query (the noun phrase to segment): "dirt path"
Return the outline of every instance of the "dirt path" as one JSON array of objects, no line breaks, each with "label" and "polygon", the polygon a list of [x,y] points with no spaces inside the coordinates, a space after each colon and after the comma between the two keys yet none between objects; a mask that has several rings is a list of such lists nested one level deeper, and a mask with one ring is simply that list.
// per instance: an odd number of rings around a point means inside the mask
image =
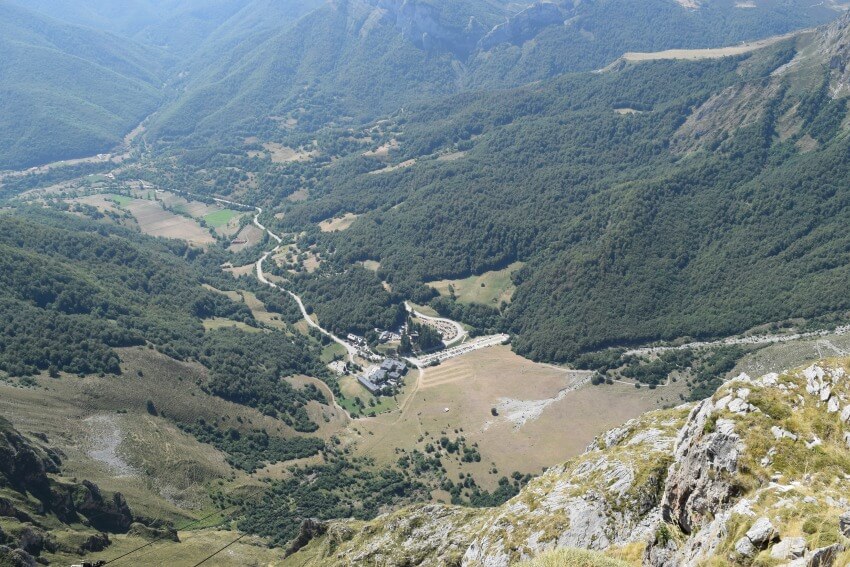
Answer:
[{"label": "dirt path", "polygon": [[656,354],[677,350],[702,349],[720,346],[745,345],[756,345],[782,343],[803,339],[816,338],[831,335],[844,335],[850,333],[850,325],[838,327],[834,329],[809,332],[779,335],[756,335],[745,337],[730,337],[713,341],[698,341],[676,346],[666,346],[644,347],[626,351],[624,355],[639,355]]}]

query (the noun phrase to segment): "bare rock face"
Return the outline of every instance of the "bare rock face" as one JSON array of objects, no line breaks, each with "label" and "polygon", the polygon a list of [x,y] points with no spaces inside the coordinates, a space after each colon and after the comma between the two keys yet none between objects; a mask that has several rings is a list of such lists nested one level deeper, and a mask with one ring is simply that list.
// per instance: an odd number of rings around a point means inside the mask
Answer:
[{"label": "bare rock face", "polygon": [[8,547],[0,545],[0,564],[5,565],[9,565],[13,567],[37,567],[38,564],[35,558],[25,551],[21,549],[12,549]]},{"label": "bare rock face", "polygon": [[552,25],[562,24],[564,20],[564,15],[556,4],[549,2],[539,2],[509,18],[506,22],[495,27],[480,40],[478,47],[482,50],[488,50],[502,43],[518,44],[535,36],[543,28]]},{"label": "bare rock face", "polygon": [[714,402],[706,400],[694,408],[677,441],[674,459],[676,463],[667,479],[662,506],[662,514],[665,521],[674,524],[685,534],[691,534],[705,519],[716,515],[717,511],[728,504],[738,491],[730,482],[737,469],[738,456],[743,449],[741,439],[735,432],[734,421],[716,418]]},{"label": "bare rock face", "polygon": [[428,2],[420,0],[361,0],[380,11],[372,15],[394,26],[404,37],[423,50],[431,52],[446,51],[464,57],[474,49],[477,43],[486,32],[485,27],[472,17],[468,20],[465,26],[447,25],[441,16],[440,9]]},{"label": "bare rock face", "polygon": [[[850,537],[850,456],[845,441],[850,425],[837,408],[850,406],[850,380],[847,363],[830,363],[780,375],[770,374],[754,380],[744,374],[722,386],[713,397],[695,405],[649,413],[598,437],[584,453],[532,480],[518,495],[501,506],[484,510],[434,504],[409,507],[366,522],[330,522],[325,533],[307,543],[306,565],[339,566],[355,564],[491,567],[507,567],[552,548],[575,547],[604,551],[610,547],[645,542],[643,564],[650,567],[693,567],[706,564],[784,564],[796,567],[834,567]],[[833,545],[812,548],[819,542],[837,542]],[[803,531],[801,519],[810,519]]]},{"label": "bare rock face", "polygon": [[[780,541],[783,526],[775,523],[784,510],[795,509],[821,523],[831,539],[850,532],[850,514],[839,517],[834,508],[846,508],[850,494],[850,470],[846,470],[846,424],[837,411],[850,397],[850,387],[845,366],[813,366],[781,376],[769,375],[756,380],[743,375],[722,387],[714,397],[695,406],[677,442],[674,462],[667,477],[662,508],[663,523],[649,543],[645,556],[645,564],[665,567],[698,565],[714,557],[731,563],[750,564],[764,551],[773,559],[789,561],[789,565],[832,566],[836,557],[844,550],[844,542],[809,551],[804,538],[792,533]],[[744,536],[729,540],[741,525],[749,526]],[[816,457],[820,464],[814,469],[803,464]]]},{"label": "bare rock face", "polygon": [[327,523],[317,519],[305,519],[301,524],[299,530],[299,534],[287,549],[286,556],[293,554],[306,545],[313,539],[327,533]]},{"label": "bare rock face", "polygon": [[847,511],[839,517],[839,527],[841,532],[844,537],[850,538],[850,511]]},{"label": "bare rock face", "polygon": [[744,537],[740,538],[735,545],[735,551],[740,555],[749,558],[753,557],[760,551],[767,548],[770,543],[779,539],[779,535],[773,525],[768,518],[760,517],[747,532]]}]

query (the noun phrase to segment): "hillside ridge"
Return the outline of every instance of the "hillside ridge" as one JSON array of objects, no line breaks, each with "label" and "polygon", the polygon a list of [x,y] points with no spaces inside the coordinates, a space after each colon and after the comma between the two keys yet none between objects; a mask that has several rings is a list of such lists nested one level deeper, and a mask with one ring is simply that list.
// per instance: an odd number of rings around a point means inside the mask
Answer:
[{"label": "hillside ridge", "polygon": [[850,379],[847,359],[824,361],[780,375],[773,373],[754,379],[743,373],[720,388],[713,397],[698,403],[652,412],[598,437],[581,456],[551,469],[524,488],[519,495],[498,508],[478,510],[437,504],[420,505],[381,516],[370,522],[339,521],[311,527],[315,539],[293,556],[309,565],[342,565],[352,561],[372,561],[386,565],[419,565],[508,566],[551,549],[576,547],[623,555],[624,550],[641,558],[644,565],[659,567],[702,564],[714,560],[733,565],[751,565],[770,558],[773,564],[843,566],[850,558]]}]

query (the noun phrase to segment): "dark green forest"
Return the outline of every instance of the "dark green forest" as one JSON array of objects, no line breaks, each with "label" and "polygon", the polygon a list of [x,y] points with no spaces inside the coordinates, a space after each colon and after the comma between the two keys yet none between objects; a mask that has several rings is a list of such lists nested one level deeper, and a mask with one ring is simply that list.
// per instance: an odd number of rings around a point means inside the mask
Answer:
[{"label": "dark green forest", "polygon": [[[846,104],[821,95],[825,69],[815,71],[803,84],[768,89],[765,76],[794,56],[794,46],[783,43],[754,56],[693,63],[666,62],[633,66],[609,74],[568,76],[545,85],[494,94],[458,97],[418,108],[397,120],[404,141],[396,159],[421,158],[415,167],[384,175],[351,175],[370,168],[369,158],[353,156],[317,174],[308,202],[286,205],[282,230],[302,228],[346,210],[364,215],[345,233],[315,234],[319,249],[327,250],[339,265],[365,260],[381,261],[376,280],[385,278],[397,292],[421,301],[434,297],[422,285],[433,280],[479,274],[521,260],[528,264],[514,276],[517,293],[501,315],[454,307],[444,299],[433,300],[439,312],[461,318],[478,327],[511,332],[518,353],[540,360],[568,361],[585,351],[686,336],[702,338],[734,334],[761,323],[847,311],[848,240],[841,228],[847,221],[847,143],[835,134],[846,112]],[[702,151],[684,153],[673,146],[691,110],[725,87],[736,88],[744,80],[773,94],[757,102],[763,110],[757,122],[729,133]],[[776,121],[799,101],[801,88],[806,94],[801,130],[791,139],[779,140]],[[421,157],[445,148],[469,148],[463,160],[445,162]],[[793,143],[808,134],[822,143],[814,152],[800,153]],[[643,109],[642,113],[620,116],[612,110],[623,107]]]},{"label": "dark green forest", "polygon": [[[146,344],[177,360],[196,360],[209,369],[209,381],[204,387],[220,397],[260,409],[301,431],[315,431],[318,426],[307,417],[304,406],[309,400],[327,401],[315,387],[296,389],[280,378],[297,374],[328,377],[320,358],[320,345],[304,336],[265,328],[260,334],[226,328],[205,332],[201,320],[219,316],[258,327],[248,307],[202,287],[202,283],[233,287],[236,282],[220,272],[221,258],[206,258],[216,254],[189,248],[185,243],[152,238],[115,226],[41,208],[20,208],[0,215],[0,300],[4,332],[0,338],[0,369],[12,376],[25,376],[47,371],[55,376],[62,372],[84,375],[101,373],[120,374],[119,358],[114,348]],[[290,307],[281,301],[273,307],[285,312]]]}]

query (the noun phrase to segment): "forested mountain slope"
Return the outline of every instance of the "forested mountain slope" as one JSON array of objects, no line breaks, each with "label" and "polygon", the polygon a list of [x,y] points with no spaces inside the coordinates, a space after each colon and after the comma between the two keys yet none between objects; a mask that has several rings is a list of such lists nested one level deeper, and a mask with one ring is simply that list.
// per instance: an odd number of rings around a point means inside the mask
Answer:
[{"label": "forested mountain slope", "polygon": [[225,21],[250,4],[250,0],[133,0],[118,2],[106,0],[10,0],[19,5],[66,22],[117,34],[151,46],[157,46],[175,55],[182,56],[190,55],[206,37]]},{"label": "forested mountain slope", "polygon": [[469,84],[476,86],[513,86],[567,72],[601,68],[627,51],[656,51],[674,48],[714,47],[732,45],[742,41],[776,35],[823,23],[835,17],[840,8],[834,4],[776,0],[766,0],[748,3],[731,0],[703,0],[694,2],[670,0],[569,0],[557,3],[561,7],[559,15],[526,14],[530,11],[519,14],[481,40],[480,50],[469,63]]},{"label": "forested mountain slope", "polygon": [[[457,2],[378,0],[338,0],[320,6],[290,27],[291,20],[282,17],[276,34],[266,28],[245,36],[242,22],[268,8],[258,2],[244,8],[238,19],[224,26],[215,38],[205,44],[202,57],[194,59],[180,89],[184,91],[155,123],[154,133],[169,139],[197,133],[192,145],[210,145],[209,138],[232,141],[234,136],[251,133],[265,138],[279,136],[279,126],[285,122],[307,131],[328,123],[355,123],[397,110],[412,102],[426,100],[464,90],[514,86],[572,71],[602,67],[627,51],[664,49],[674,47],[710,47],[777,34],[824,22],[838,15],[836,7],[802,2],[759,2],[756,8],[746,10],[727,0],[703,2],[695,9],[671,0],[599,0],[591,2],[517,3],[477,0]],[[232,51],[228,35],[239,34],[245,39]]]},{"label": "forested mountain slope", "polygon": [[[262,329],[247,306],[201,286],[213,282],[226,289],[233,279],[218,273],[222,259],[214,251],[200,252],[179,241],[161,241],[123,229],[61,213],[36,209],[20,209],[0,216],[0,290],[0,310],[4,322],[0,340],[0,370],[12,377],[65,372],[83,376],[93,374],[121,374],[117,347],[149,346],[176,360],[197,360],[211,372],[207,390],[225,399],[261,409],[271,415],[287,414],[286,420],[298,430],[313,431],[318,427],[310,421],[302,405],[310,399],[324,400],[323,395],[311,389],[298,390],[281,381],[281,377],[299,374],[326,376],[317,345],[301,335],[292,336],[280,330],[264,329],[256,334],[247,331]],[[202,320],[217,317],[244,323],[247,330],[232,326],[206,331]]]},{"label": "forested mountain slope", "polygon": [[[653,340],[730,335],[767,322],[838,315],[847,310],[848,253],[846,192],[848,139],[845,128],[848,19],[835,24],[746,56],[691,62],[671,61],[622,66],[607,73],[571,76],[509,92],[458,97],[411,109],[385,128],[401,141],[394,160],[418,159],[413,166],[372,175],[384,165],[369,156],[355,155],[319,172],[308,201],[284,204],[286,227],[305,226],[345,211],[363,214],[346,232],[312,235],[341,262],[379,260],[379,276],[391,282],[395,290],[421,300],[428,298],[422,282],[481,273],[521,260],[527,265],[513,276],[517,289],[510,304],[499,307],[519,353],[541,359],[567,361],[587,350]],[[436,156],[460,150],[460,158],[448,162]],[[497,326],[490,317],[484,328]]]},{"label": "forested mountain slope", "polygon": [[166,58],[157,50],[141,46],[116,36],[66,24],[5,2],[0,2],[0,145],[0,169],[20,168],[62,159],[87,156],[110,149],[160,103]]},{"label": "forested mountain slope", "polygon": [[118,4],[96,0],[55,2],[3,0],[2,9],[4,64],[0,72],[5,112],[0,117],[0,130],[7,142],[0,147],[0,169],[18,168],[101,152],[113,146],[145,116],[164,104],[147,137],[207,146],[257,135],[264,138],[279,137],[281,124],[309,131],[330,123],[360,123],[411,104],[467,90],[514,86],[572,71],[602,67],[626,51],[718,45],[780,33],[825,21],[838,13],[831,4],[765,1],[747,9],[730,0],[715,0],[690,7],[671,0],[599,0],[592,2],[514,3],[497,0],[466,0],[462,2],[378,0],[288,0],[282,3],[265,0],[139,0]]}]

